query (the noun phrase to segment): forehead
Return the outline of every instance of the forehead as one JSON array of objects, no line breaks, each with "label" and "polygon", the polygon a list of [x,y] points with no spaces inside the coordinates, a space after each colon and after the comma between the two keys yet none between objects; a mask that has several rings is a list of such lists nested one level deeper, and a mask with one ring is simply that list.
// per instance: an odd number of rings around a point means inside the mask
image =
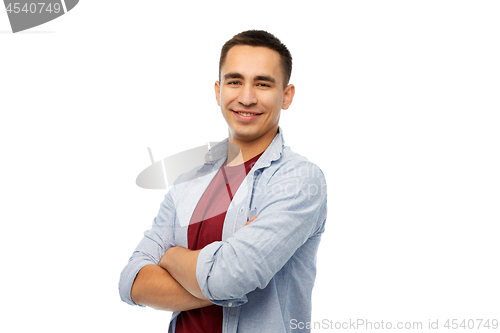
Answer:
[{"label": "forehead", "polygon": [[231,73],[235,72],[241,74],[245,77],[250,77],[265,75],[271,75],[277,80],[283,80],[281,68],[281,59],[278,52],[265,47],[256,47],[245,45],[239,45],[231,48],[228,52],[221,70],[221,75],[223,78],[225,73]]}]

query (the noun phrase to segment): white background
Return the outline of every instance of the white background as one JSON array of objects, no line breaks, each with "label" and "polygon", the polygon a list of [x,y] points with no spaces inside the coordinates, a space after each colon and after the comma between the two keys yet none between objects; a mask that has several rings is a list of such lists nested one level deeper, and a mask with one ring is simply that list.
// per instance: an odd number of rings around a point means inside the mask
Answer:
[{"label": "white background", "polygon": [[156,214],[165,191],[138,188],[134,178],[151,163],[146,147],[152,147],[156,159],[227,137],[227,129],[214,97],[213,84],[217,78],[219,52],[223,43],[237,33],[249,29],[264,29],[278,36],[290,49],[295,60],[291,81],[296,87],[296,96],[290,109],[282,112],[281,124],[288,145],[320,166],[327,177],[329,208],[327,226],[318,255],[318,274],[313,296],[313,320],[345,321],[363,319],[374,322],[423,321],[425,329],[430,318],[442,325],[446,319],[500,319],[499,289],[500,123],[500,4],[496,1],[258,1],[251,2],[83,0],[69,13],[53,21],[22,33],[12,34],[6,12],[0,9],[0,31],[1,257],[2,324],[11,332],[112,332],[166,332],[171,314],[124,304],[118,294],[119,273]]}]

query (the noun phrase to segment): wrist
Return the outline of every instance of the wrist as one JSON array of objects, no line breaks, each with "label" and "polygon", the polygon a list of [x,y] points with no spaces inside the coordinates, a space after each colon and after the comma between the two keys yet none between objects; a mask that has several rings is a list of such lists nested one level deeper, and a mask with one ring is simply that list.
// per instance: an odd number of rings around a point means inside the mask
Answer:
[{"label": "wrist", "polygon": [[175,252],[175,247],[170,247],[165,252],[159,262],[158,265],[168,271],[167,266],[169,259],[170,258],[173,251]]}]

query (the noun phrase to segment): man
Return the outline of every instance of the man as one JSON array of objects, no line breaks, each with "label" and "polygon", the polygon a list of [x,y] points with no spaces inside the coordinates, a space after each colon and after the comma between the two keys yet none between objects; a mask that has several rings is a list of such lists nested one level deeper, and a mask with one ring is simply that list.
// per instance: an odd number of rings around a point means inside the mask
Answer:
[{"label": "man", "polygon": [[251,30],[236,35],[223,46],[219,66],[219,80],[215,84],[215,96],[228,126],[229,138],[210,149],[204,165],[181,176],[166,195],[151,229],[147,231],[121,274],[120,293],[122,300],[133,305],[149,306],[158,309],[174,311],[168,332],[212,332],[237,333],[310,331],[295,323],[310,323],[311,311],[311,296],[316,270],[316,254],[326,219],[326,182],[320,169],[305,158],[291,151],[284,143],[282,129],[278,126],[281,110],[290,107],[296,88],[289,82],[292,66],[292,58],[287,48],[275,37],[267,32]]}]

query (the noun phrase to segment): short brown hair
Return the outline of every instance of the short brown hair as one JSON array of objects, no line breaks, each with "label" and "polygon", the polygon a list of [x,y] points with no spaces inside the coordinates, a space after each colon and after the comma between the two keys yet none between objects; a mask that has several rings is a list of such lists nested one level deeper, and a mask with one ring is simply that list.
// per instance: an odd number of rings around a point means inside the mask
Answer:
[{"label": "short brown hair", "polygon": [[278,52],[281,58],[284,81],[284,89],[288,84],[291,76],[292,66],[292,58],[291,54],[285,45],[275,36],[263,30],[247,30],[236,35],[225,43],[221,50],[221,53],[219,65],[219,82],[221,79],[221,69],[229,50],[233,47],[239,45],[245,45],[257,47],[266,47]]}]

